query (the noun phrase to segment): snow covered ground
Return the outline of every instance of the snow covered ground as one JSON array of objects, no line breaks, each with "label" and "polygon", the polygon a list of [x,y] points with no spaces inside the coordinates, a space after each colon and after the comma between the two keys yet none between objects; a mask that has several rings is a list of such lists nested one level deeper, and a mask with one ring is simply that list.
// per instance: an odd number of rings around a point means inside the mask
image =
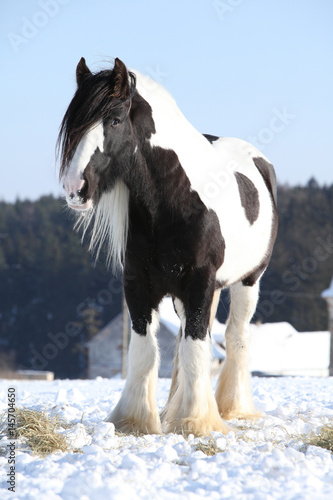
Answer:
[{"label": "snow covered ground", "polygon": [[[332,453],[319,447],[311,446],[305,449],[303,435],[333,419],[333,378],[252,378],[252,385],[256,406],[265,413],[263,418],[255,422],[233,421],[235,431],[225,436],[214,432],[210,438],[185,437],[178,435],[116,436],[112,425],[102,421],[120,396],[125,381],[115,379],[40,381],[0,381],[0,412],[6,412],[8,388],[13,386],[16,391],[16,406],[32,409],[56,410],[60,415],[75,424],[72,429],[65,431],[71,439],[73,448],[79,448],[80,452],[58,452],[43,458],[31,454],[20,441],[16,441],[15,458],[15,493],[7,490],[8,456],[0,455],[0,499],[82,500],[137,499],[244,499],[267,500],[273,499],[316,500],[333,498],[333,464]],[[158,385],[158,404],[162,408],[167,399],[170,379],[161,379]],[[210,456],[197,449],[199,444],[209,442],[214,446],[216,454]],[[1,435],[0,446],[6,449],[11,440]]]}]

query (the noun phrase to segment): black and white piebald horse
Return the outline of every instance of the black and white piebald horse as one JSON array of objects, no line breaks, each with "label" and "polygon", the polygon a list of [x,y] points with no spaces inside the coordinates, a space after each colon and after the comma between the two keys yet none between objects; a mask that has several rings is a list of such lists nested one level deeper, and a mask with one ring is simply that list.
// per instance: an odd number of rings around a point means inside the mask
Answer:
[{"label": "black and white piebald horse", "polygon": [[[130,71],[116,58],[113,69],[92,73],[82,57],[76,69],[77,89],[62,121],[59,137],[61,156],[60,178],[63,183],[69,207],[77,211],[85,233],[90,225],[90,248],[98,257],[103,243],[107,243],[107,262],[123,269],[124,289],[132,323],[128,372],[125,388],[118,403],[107,419],[115,424],[116,429],[126,432],[138,431],[146,433],[177,432],[208,434],[213,430],[227,432],[228,427],[223,420],[238,417],[249,418],[257,415],[252,399],[248,367],[249,323],[254,313],[258,297],[259,281],[269,262],[277,230],[276,181],[273,167],[255,147],[241,140],[200,134],[183,116],[172,97],[157,83],[135,71]],[[171,295],[181,324],[176,350],[173,376],[169,399],[160,417],[156,400],[159,354],[156,335],[159,323],[158,307],[161,300],[167,294]],[[231,304],[226,333],[227,356],[218,381],[215,398],[210,380],[211,342],[210,329],[216,313],[220,292],[223,287],[230,287]]]}]

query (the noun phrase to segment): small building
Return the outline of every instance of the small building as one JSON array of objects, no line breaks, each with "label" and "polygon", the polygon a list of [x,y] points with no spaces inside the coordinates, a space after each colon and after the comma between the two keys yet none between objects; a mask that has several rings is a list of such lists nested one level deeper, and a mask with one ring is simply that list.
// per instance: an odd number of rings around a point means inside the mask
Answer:
[{"label": "small building", "polygon": [[[111,321],[96,335],[86,344],[88,351],[88,378],[93,379],[99,376],[106,378],[114,377],[122,373],[123,325],[123,315],[119,314]],[[176,339],[173,333],[161,322],[159,330],[157,334],[160,352],[160,359],[159,378],[168,378],[172,375],[174,351],[176,343]]]},{"label": "small building", "polygon": [[0,379],[15,380],[35,380],[54,381],[54,372],[49,371],[29,370],[0,370]]}]

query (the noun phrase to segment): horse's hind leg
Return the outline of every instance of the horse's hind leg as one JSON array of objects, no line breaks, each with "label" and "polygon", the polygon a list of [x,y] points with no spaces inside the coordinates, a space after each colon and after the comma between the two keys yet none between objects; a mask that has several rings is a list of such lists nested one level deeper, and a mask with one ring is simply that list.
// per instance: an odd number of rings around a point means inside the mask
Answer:
[{"label": "horse's hind leg", "polygon": [[182,334],[182,330],[180,327],[179,333],[178,333],[176,342],[174,358],[173,363],[173,369],[171,385],[167,403],[161,412],[160,415],[161,420],[163,420],[167,411],[168,406],[173,397],[177,387],[178,372],[179,356],[179,348]]},{"label": "horse's hind leg", "polygon": [[212,302],[211,306],[210,315],[209,326],[210,332],[212,332],[213,324],[215,318],[220,298],[221,290],[222,289],[216,289],[214,293]]},{"label": "horse's hind leg", "polygon": [[252,418],[260,416],[260,412],[256,412],[253,402],[250,385],[250,375],[248,366],[250,335],[250,330],[249,323],[255,311],[258,298],[259,288],[259,280],[252,286],[245,286],[240,282],[231,286],[230,291],[230,296],[231,300],[229,317],[226,332],[226,358],[217,385],[216,394],[216,398],[219,410],[222,417],[227,419],[238,418]]}]

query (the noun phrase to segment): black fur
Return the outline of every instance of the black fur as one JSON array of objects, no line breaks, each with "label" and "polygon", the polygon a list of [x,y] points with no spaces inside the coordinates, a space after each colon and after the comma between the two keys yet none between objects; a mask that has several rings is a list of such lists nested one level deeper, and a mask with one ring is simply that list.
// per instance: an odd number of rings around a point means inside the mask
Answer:
[{"label": "black fur", "polygon": [[203,134],[204,136],[211,144],[216,141],[221,137],[209,134]]},{"label": "black fur", "polygon": [[271,197],[273,212],[273,217],[271,233],[269,245],[265,258],[262,261],[254,270],[242,280],[243,286],[253,286],[267,267],[269,263],[277,233],[278,225],[277,200],[277,186],[275,172],[273,166],[263,158],[257,156],[253,161],[263,178]]},{"label": "black fur", "polygon": [[261,174],[269,191],[271,195],[272,201],[276,208],[277,202],[277,184],[275,171],[273,165],[261,157],[253,158],[253,162]]},{"label": "black fur", "polygon": [[235,171],[235,175],[240,195],[241,203],[244,209],[246,217],[251,225],[257,220],[259,213],[259,196],[258,191],[252,181],[247,177],[241,173]]}]

